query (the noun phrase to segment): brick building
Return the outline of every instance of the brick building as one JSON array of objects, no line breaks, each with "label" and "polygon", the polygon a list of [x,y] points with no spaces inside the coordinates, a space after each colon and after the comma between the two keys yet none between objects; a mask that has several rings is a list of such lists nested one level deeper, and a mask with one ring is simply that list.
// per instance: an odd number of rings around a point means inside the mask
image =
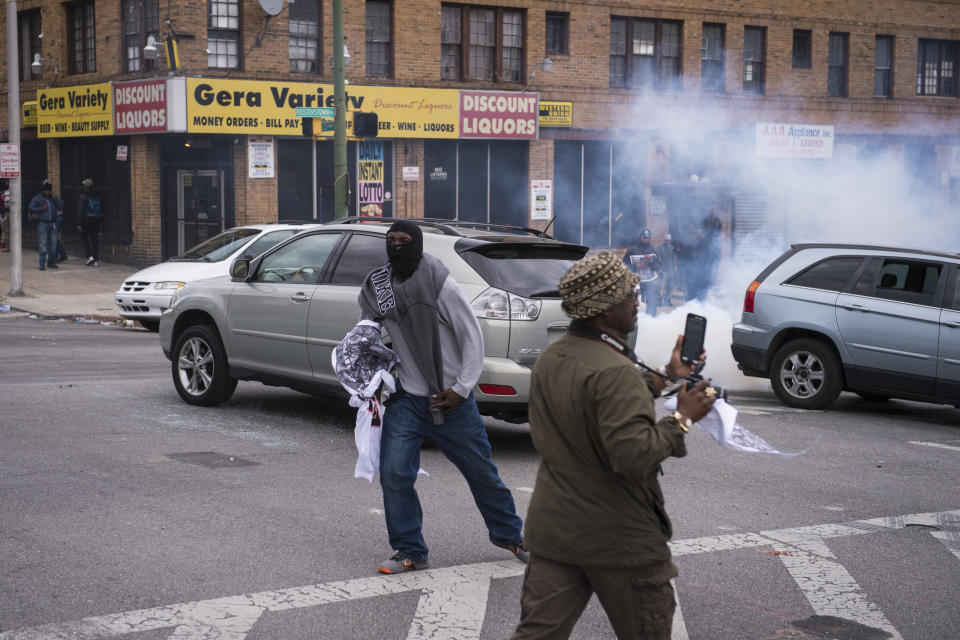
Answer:
[{"label": "brick building", "polygon": [[[669,231],[682,243],[707,218],[722,225],[726,253],[749,252],[747,238],[759,233],[777,243],[803,237],[805,215],[798,195],[853,164],[875,162],[899,170],[915,209],[953,220],[960,212],[960,0],[845,2],[787,3],[759,0],[664,2],[500,0],[472,4],[427,0],[344,0],[349,111],[377,112],[379,136],[349,143],[351,212],[448,218],[549,227],[556,236],[597,247],[625,247],[647,226],[658,240]],[[227,226],[282,220],[330,220],[333,212],[332,134],[316,119],[307,137],[295,108],[328,105],[333,93],[332,0],[265,1],[25,0],[18,2],[20,91],[26,118],[21,132],[25,201],[48,176],[66,201],[69,234],[82,178],[96,180],[106,207],[103,255],[136,264],[170,257]],[[167,41],[175,41],[179,58],[175,70],[168,66]],[[2,108],[0,139],[6,139],[6,110]]]}]

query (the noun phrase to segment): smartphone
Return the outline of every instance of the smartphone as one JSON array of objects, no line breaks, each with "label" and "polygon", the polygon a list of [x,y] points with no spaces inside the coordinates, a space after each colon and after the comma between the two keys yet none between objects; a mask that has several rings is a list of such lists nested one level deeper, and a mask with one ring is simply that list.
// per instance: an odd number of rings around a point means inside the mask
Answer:
[{"label": "smartphone", "polygon": [[707,320],[704,316],[688,313],[684,330],[681,351],[681,360],[686,364],[693,364],[697,362],[702,354],[704,345],[706,324]]},{"label": "smartphone", "polygon": [[430,408],[431,422],[433,426],[440,426],[444,424],[444,413],[442,407],[435,407],[431,409]]}]

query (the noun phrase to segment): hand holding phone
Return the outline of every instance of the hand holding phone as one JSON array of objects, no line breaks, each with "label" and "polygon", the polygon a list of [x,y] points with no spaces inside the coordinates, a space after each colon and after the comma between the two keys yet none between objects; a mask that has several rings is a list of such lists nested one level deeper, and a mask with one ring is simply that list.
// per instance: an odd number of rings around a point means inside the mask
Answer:
[{"label": "hand holding phone", "polygon": [[689,365],[695,365],[699,360],[704,348],[705,332],[707,318],[696,314],[688,313],[684,331],[680,357],[683,363]]}]

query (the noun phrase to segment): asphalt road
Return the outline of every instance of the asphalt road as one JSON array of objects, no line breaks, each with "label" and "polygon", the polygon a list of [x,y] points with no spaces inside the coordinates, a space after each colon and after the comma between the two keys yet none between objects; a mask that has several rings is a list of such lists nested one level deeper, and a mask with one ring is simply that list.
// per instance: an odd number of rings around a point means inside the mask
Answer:
[{"label": "asphalt road", "polygon": [[[243,382],[227,405],[210,409],[189,407],[176,395],[156,335],[141,330],[4,316],[0,329],[0,640],[28,638],[385,638],[508,638],[518,619],[522,565],[491,545],[463,480],[437,450],[425,450],[421,464],[431,475],[419,481],[432,569],[388,578],[376,575],[376,565],[388,555],[379,486],[354,477],[353,411],[348,407],[283,389]],[[938,640],[957,637],[960,624],[960,410],[900,401],[873,404],[846,393],[829,413],[786,410],[768,392],[732,397],[742,424],[783,451],[811,450],[790,460],[724,450],[697,428],[688,437],[689,456],[665,462],[662,481],[675,528],[674,545],[680,611],[673,638],[717,639],[820,638]],[[490,422],[489,431],[496,461],[522,512],[526,510],[538,461],[525,427]],[[584,639],[613,638],[601,608],[592,601],[572,637]]]}]

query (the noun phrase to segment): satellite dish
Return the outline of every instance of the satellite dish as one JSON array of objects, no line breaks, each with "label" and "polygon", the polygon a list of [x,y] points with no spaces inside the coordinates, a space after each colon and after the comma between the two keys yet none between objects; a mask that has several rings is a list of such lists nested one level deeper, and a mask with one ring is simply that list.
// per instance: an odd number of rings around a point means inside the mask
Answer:
[{"label": "satellite dish", "polygon": [[259,3],[262,9],[270,16],[276,16],[283,10],[283,0],[259,0]]}]

